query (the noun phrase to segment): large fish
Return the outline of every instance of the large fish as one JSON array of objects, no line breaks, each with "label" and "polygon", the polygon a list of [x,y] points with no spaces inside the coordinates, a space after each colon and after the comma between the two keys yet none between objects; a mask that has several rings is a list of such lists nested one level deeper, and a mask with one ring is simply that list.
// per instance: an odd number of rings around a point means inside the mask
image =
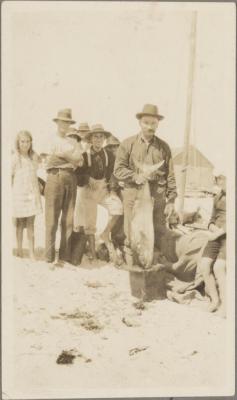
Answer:
[{"label": "large fish", "polygon": [[138,195],[134,205],[132,218],[131,225],[131,247],[133,254],[135,264],[137,264],[142,267],[146,269],[151,267],[153,259],[154,247],[154,236],[153,215],[154,199],[151,197],[149,183],[149,177],[153,174],[158,172],[159,173],[158,169],[163,165],[164,161],[154,165],[140,164],[135,165],[139,170],[147,179],[142,188],[138,191]]}]

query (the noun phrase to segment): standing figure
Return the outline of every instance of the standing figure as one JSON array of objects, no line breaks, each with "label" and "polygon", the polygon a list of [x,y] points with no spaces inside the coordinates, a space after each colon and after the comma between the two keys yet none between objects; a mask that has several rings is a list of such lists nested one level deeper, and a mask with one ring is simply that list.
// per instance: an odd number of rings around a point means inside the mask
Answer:
[{"label": "standing figure", "polygon": [[109,132],[105,131],[101,124],[96,124],[91,129],[87,136],[87,140],[91,141],[91,147],[83,155],[84,160],[83,167],[77,169],[78,176],[78,180],[83,188],[81,195],[81,198],[85,208],[85,212],[84,219],[85,225],[84,227],[85,233],[88,237],[90,251],[92,260],[96,259],[95,244],[95,239],[97,215],[97,206],[100,205],[106,208],[109,214],[109,221],[104,231],[101,236],[101,240],[108,242],[110,233],[119,216],[123,214],[122,202],[116,194],[110,195],[110,179],[113,172],[114,164],[114,157],[112,153],[103,148],[104,140],[111,135]]},{"label": "standing figure", "polygon": [[114,157],[116,157],[117,151],[120,145],[120,142],[115,136],[111,135],[106,141],[104,148],[109,151],[113,153]]},{"label": "standing figure", "polygon": [[[121,143],[117,153],[114,170],[114,174],[117,179],[124,182],[123,198],[124,210],[124,229],[126,237],[125,244],[126,261],[129,265],[133,265],[133,253],[131,247],[131,228],[134,206],[139,196],[140,190],[149,178],[149,184],[150,194],[153,199],[154,208],[153,209],[153,222],[155,233],[155,240],[157,244],[166,231],[166,220],[165,216],[171,215],[174,210],[174,201],[177,196],[176,187],[176,183],[171,155],[171,151],[167,143],[156,136],[155,135],[159,123],[164,117],[159,114],[157,106],[149,104],[145,104],[142,112],[136,114],[141,130],[138,134],[128,138]],[[161,165],[160,169],[147,176],[145,170],[152,166],[157,164]]]},{"label": "standing figure", "polygon": [[[115,178],[114,173],[112,173],[110,179],[110,184],[109,182],[110,190],[110,194],[114,195],[112,194],[118,195],[121,200],[122,200],[122,196],[121,192],[124,186],[123,182],[118,180],[119,179]],[[120,142],[115,136],[111,135],[106,141],[104,148],[106,150],[113,154],[114,160],[115,160],[119,146],[120,146]],[[122,218],[123,220],[123,216],[121,215],[120,219]]]},{"label": "standing figure", "polygon": [[34,224],[35,216],[42,212],[41,200],[37,175],[37,171],[39,159],[37,155],[33,150],[32,135],[27,131],[20,131],[16,138],[16,151],[13,156],[12,165],[12,177],[13,199],[13,216],[16,220],[17,253],[19,257],[23,257],[23,251],[22,247],[23,239],[23,232],[24,228],[26,226],[29,245],[29,254],[31,259],[34,259]]},{"label": "standing figure", "polygon": [[202,257],[198,266],[199,270],[202,274],[204,279],[206,293],[209,295],[211,302],[210,301],[209,311],[214,312],[219,308],[219,314],[224,317],[226,313],[225,294],[226,259],[226,178],[224,172],[215,172],[216,185],[221,189],[214,199],[212,215],[209,224],[209,230],[211,233],[209,240],[203,252]]},{"label": "standing figure", "polygon": [[53,264],[55,260],[55,247],[56,233],[58,226],[59,218],[61,213],[61,235],[59,251],[59,258],[62,262],[70,260],[71,250],[70,239],[73,227],[73,217],[76,195],[76,176],[74,171],[82,162],[82,153],[79,147],[65,136],[68,131],[70,126],[76,122],[72,118],[70,109],[65,109],[58,112],[57,117],[53,119],[57,126],[57,132],[53,139],[49,149],[46,169],[47,171],[47,178],[45,190],[45,210],[46,242],[45,248],[46,256],[46,261]]},{"label": "standing figure", "polygon": [[77,129],[79,137],[80,135],[81,140],[80,144],[83,152],[87,151],[89,149],[90,145],[89,141],[88,140],[87,135],[90,131],[90,128],[87,122],[82,122],[81,124],[80,122],[78,129]]},{"label": "standing figure", "polygon": [[[84,228],[85,222],[84,223],[85,209],[83,201],[81,197],[82,187],[78,185],[77,188],[76,202],[75,206],[74,215],[73,232],[84,232]],[[90,144],[87,139],[87,134],[89,133],[90,129],[88,123],[84,122],[85,123],[80,123],[78,128],[77,131],[78,137],[80,138],[80,142],[81,152],[85,152],[90,148]]]}]

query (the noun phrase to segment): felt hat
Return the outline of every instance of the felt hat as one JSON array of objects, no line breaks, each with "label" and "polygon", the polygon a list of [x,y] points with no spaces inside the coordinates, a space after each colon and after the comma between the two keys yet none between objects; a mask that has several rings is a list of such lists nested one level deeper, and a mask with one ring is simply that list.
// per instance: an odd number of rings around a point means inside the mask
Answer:
[{"label": "felt hat", "polygon": [[80,141],[81,141],[81,137],[78,130],[75,128],[74,127],[70,127],[67,131],[65,136],[67,137],[70,136],[76,136],[77,140]]},{"label": "felt hat", "polygon": [[89,126],[87,122],[83,122],[79,124],[78,131],[80,133],[88,133],[90,130]]},{"label": "felt hat", "polygon": [[110,146],[118,146],[120,145],[120,141],[113,135],[112,135],[106,140],[106,144],[105,147]]},{"label": "felt hat", "polygon": [[143,108],[142,112],[140,112],[136,114],[137,119],[141,119],[142,116],[152,116],[158,118],[156,119],[161,120],[165,117],[159,114],[158,106],[150,104],[145,104]]},{"label": "felt hat", "polygon": [[52,120],[55,122],[56,122],[60,120],[62,121],[69,122],[72,124],[75,124],[75,122],[72,118],[72,114],[71,109],[67,109],[69,108],[58,111],[57,117]]},{"label": "felt hat", "polygon": [[90,141],[93,135],[98,133],[102,133],[106,139],[110,136],[111,136],[111,133],[107,131],[106,132],[101,124],[96,124],[92,126],[90,131],[87,133],[86,138],[89,142]]}]

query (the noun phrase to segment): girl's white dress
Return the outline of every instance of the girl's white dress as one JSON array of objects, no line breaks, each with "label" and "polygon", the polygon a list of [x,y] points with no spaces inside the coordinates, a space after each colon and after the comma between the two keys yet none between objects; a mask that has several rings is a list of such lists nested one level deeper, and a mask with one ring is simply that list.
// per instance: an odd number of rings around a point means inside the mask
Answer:
[{"label": "girl's white dress", "polygon": [[22,218],[27,217],[34,216],[42,212],[41,198],[40,194],[37,174],[38,164],[38,156],[34,153],[32,159],[29,157],[26,158],[18,154],[14,154],[12,162],[12,177],[13,183],[12,187],[13,191],[12,201],[13,213],[13,217],[18,218]]}]

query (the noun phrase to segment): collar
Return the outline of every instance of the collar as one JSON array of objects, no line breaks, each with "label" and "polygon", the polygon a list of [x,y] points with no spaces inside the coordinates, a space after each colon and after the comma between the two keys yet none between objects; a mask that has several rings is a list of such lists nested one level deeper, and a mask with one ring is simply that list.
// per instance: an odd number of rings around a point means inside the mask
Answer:
[{"label": "collar", "polygon": [[95,155],[93,154],[100,154],[103,150],[103,146],[99,151],[95,151],[93,147],[91,146],[90,148],[91,154]]},{"label": "collar", "polygon": [[138,135],[138,139],[140,143],[144,143],[148,145],[153,144],[154,144],[157,138],[155,135],[154,135],[150,141],[148,141],[148,140],[144,138],[144,136],[142,132],[141,131]]}]

